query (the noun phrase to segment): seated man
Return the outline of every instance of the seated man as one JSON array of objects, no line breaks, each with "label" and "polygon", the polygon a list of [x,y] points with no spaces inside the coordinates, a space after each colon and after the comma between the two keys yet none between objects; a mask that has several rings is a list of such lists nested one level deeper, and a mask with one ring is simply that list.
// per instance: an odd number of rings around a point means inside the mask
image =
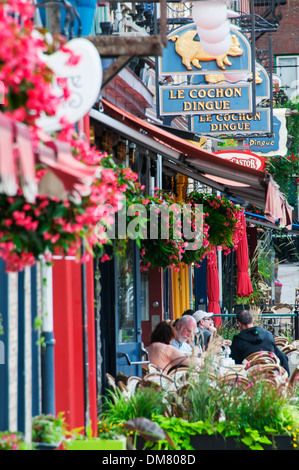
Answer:
[{"label": "seated man", "polygon": [[198,366],[201,364],[200,359],[196,357],[186,355],[169,343],[175,338],[176,334],[175,328],[165,321],[162,321],[157,324],[153,332],[152,332],[150,345],[146,348],[149,355],[149,361],[161,369],[161,372],[166,373],[173,367],[182,365],[187,366],[192,366],[190,365]]},{"label": "seated man", "polygon": [[205,351],[208,346],[208,342],[211,335],[216,332],[216,329],[212,318],[214,313],[208,313],[201,310],[197,310],[193,315],[198,327],[196,332],[196,336],[198,344],[197,345],[202,347]]},{"label": "seated man", "polygon": [[282,367],[290,374],[287,356],[276,346],[272,333],[265,329],[258,326],[253,326],[253,316],[248,310],[242,310],[235,315],[241,332],[233,337],[231,348],[231,356],[235,361],[236,364],[241,364],[244,359],[254,352],[263,351],[268,351],[273,352],[279,359]]},{"label": "seated man", "polygon": [[176,329],[176,338],[170,343],[175,347],[180,350],[184,354],[192,354],[192,351],[194,343],[194,334],[197,326],[195,319],[189,315],[185,315],[178,319],[175,327]]}]

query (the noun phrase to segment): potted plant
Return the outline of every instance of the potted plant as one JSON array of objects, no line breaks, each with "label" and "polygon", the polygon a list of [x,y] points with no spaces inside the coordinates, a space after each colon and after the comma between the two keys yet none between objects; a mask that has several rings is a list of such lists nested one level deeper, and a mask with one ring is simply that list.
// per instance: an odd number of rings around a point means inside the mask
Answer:
[{"label": "potted plant", "polygon": [[[197,380],[189,380],[189,385],[186,389],[183,399],[179,393],[172,395],[172,399],[180,398],[180,415],[171,417],[158,415],[153,415],[151,419],[166,431],[178,450],[182,449],[211,450],[295,450],[298,445],[299,419],[299,408],[298,403],[299,387],[294,389],[285,385],[277,386],[265,378],[243,380],[236,374],[232,381],[218,380],[218,375],[213,362],[214,353],[211,357],[208,351],[202,367],[198,374]],[[159,443],[160,448],[171,449],[169,442],[166,440]]]},{"label": "potted plant", "polygon": [[29,445],[25,443],[23,434],[19,432],[5,431],[0,433],[0,450],[30,450],[30,446]]},{"label": "potted plant", "polygon": [[275,304],[279,304],[281,301],[282,284],[277,279],[275,282]]},{"label": "potted plant", "polygon": [[116,433],[112,428],[108,429],[108,428],[99,436],[93,436],[91,427],[91,423],[86,430],[86,435],[83,435],[77,432],[69,439],[66,440],[65,443],[66,450],[107,450],[126,450],[126,438],[124,435],[118,434],[119,428]]},{"label": "potted plant", "polygon": [[64,439],[67,432],[66,425],[63,413],[59,413],[57,416],[42,414],[34,417],[32,423],[32,439],[33,445],[36,450],[53,450],[58,448]]}]

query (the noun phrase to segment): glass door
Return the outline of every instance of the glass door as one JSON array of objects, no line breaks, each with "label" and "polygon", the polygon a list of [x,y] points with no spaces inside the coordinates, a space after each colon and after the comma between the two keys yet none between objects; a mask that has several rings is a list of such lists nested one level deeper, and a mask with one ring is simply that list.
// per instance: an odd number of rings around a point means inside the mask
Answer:
[{"label": "glass door", "polygon": [[140,279],[139,254],[139,250],[135,242],[129,240],[127,246],[126,253],[121,257],[116,258],[115,267],[116,290],[115,294],[116,304],[116,350],[117,373],[121,372],[127,375],[142,375],[142,365],[144,358],[142,349],[141,336]]}]

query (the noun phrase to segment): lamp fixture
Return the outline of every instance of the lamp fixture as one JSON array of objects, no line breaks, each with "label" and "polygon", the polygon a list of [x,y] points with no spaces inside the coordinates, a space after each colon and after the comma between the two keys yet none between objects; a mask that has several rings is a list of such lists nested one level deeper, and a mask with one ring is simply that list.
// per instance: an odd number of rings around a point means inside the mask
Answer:
[{"label": "lamp fixture", "polygon": [[217,56],[225,54],[231,48],[231,43],[230,24],[228,18],[233,16],[231,10],[228,10],[224,0],[194,0],[192,7],[192,17],[195,24],[196,25],[202,48],[209,56]]}]

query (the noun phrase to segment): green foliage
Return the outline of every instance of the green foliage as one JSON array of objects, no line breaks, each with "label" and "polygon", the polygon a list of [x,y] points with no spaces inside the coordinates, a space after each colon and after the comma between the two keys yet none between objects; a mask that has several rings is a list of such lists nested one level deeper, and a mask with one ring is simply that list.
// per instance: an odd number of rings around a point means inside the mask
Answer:
[{"label": "green foliage", "polygon": [[[212,423],[210,420],[201,421],[190,423],[180,418],[171,418],[160,416],[156,416],[152,419],[159,424],[169,435],[176,445],[176,449],[181,450],[195,450],[190,443],[190,438],[196,434],[212,436],[220,435],[226,438],[232,436],[237,438],[252,450],[263,450],[262,444],[266,444],[271,445],[272,443],[267,436],[260,434],[257,430],[251,429],[248,425],[247,429],[239,430],[233,423],[229,423],[224,421]],[[167,441],[161,441],[165,449],[172,450]]]},{"label": "green foliage", "polygon": [[59,413],[58,416],[48,415],[42,414],[34,417],[32,423],[32,441],[38,443],[52,443],[50,444],[61,442],[64,438],[66,434],[66,426],[65,422],[64,413]]},{"label": "green foliage", "polygon": [[[183,450],[194,450],[193,449],[190,443],[190,436],[195,435],[202,432],[203,428],[203,423],[190,423],[182,418],[172,417],[167,417],[159,415],[155,415],[152,419],[162,427],[168,434],[175,444],[177,450]],[[206,434],[214,434],[211,426],[207,425],[205,428]],[[165,449],[171,449],[167,441],[163,441],[162,443]]]},{"label": "green foliage", "polygon": [[169,436],[168,433],[161,428],[157,423],[146,418],[137,418],[127,421],[125,424],[126,427],[133,432],[141,436],[145,441],[153,442],[166,441],[172,448],[176,447],[173,441]]},{"label": "green foliage", "polygon": [[281,432],[279,421],[282,408],[286,400],[282,390],[280,390],[271,383],[264,380],[254,380],[247,389],[245,394],[237,387],[229,389],[229,393],[223,393],[220,400],[220,405],[227,420],[234,422],[237,428],[242,429],[249,427],[256,430],[260,433],[265,432],[265,426],[271,428],[277,432]]},{"label": "green foliage", "polygon": [[240,209],[232,204],[228,199],[223,196],[218,196],[211,194],[205,194],[194,191],[187,196],[186,201],[193,204],[203,204],[203,212],[205,215],[205,223],[209,226],[208,239],[211,246],[221,246],[224,248],[229,249],[233,247],[238,240],[238,238],[243,233],[239,218],[240,213]]},{"label": "green foliage", "polygon": [[103,404],[102,408],[101,419],[104,419],[106,423],[118,424],[140,417],[151,419],[152,414],[162,414],[166,411],[167,404],[164,399],[165,397],[165,393],[150,387],[138,388],[135,393],[129,397],[123,395],[120,390],[113,392],[109,390],[107,392],[107,396],[103,397]]},{"label": "green foliage", "polygon": [[225,339],[227,339],[232,340],[234,335],[238,334],[240,332],[238,328],[237,324],[235,324],[230,321],[225,322],[223,321],[219,327],[217,329],[217,333]]},{"label": "green foliage", "polygon": [[31,450],[29,445],[25,443],[23,434],[19,432],[4,431],[0,433],[0,450]]},{"label": "green foliage", "polygon": [[199,374],[198,380],[191,383],[191,385],[188,389],[186,396],[189,405],[188,409],[189,413],[188,419],[190,422],[203,421],[207,421],[211,422],[215,421],[216,417],[219,413],[219,408],[218,401],[220,392],[218,388],[211,387],[208,368],[204,368]]},{"label": "green foliage", "polygon": [[[286,194],[288,200],[295,206],[297,202],[296,199],[291,201],[292,193],[296,193],[296,180],[299,173],[298,141],[299,137],[299,114],[292,114],[287,119],[287,129],[288,133],[292,138],[290,147],[288,149],[288,155],[283,156],[277,155],[278,156],[268,158],[266,165],[266,171],[270,173],[278,184],[282,192]],[[282,106],[295,111],[299,111],[299,102],[297,97],[296,100],[291,101],[287,101]]]}]

